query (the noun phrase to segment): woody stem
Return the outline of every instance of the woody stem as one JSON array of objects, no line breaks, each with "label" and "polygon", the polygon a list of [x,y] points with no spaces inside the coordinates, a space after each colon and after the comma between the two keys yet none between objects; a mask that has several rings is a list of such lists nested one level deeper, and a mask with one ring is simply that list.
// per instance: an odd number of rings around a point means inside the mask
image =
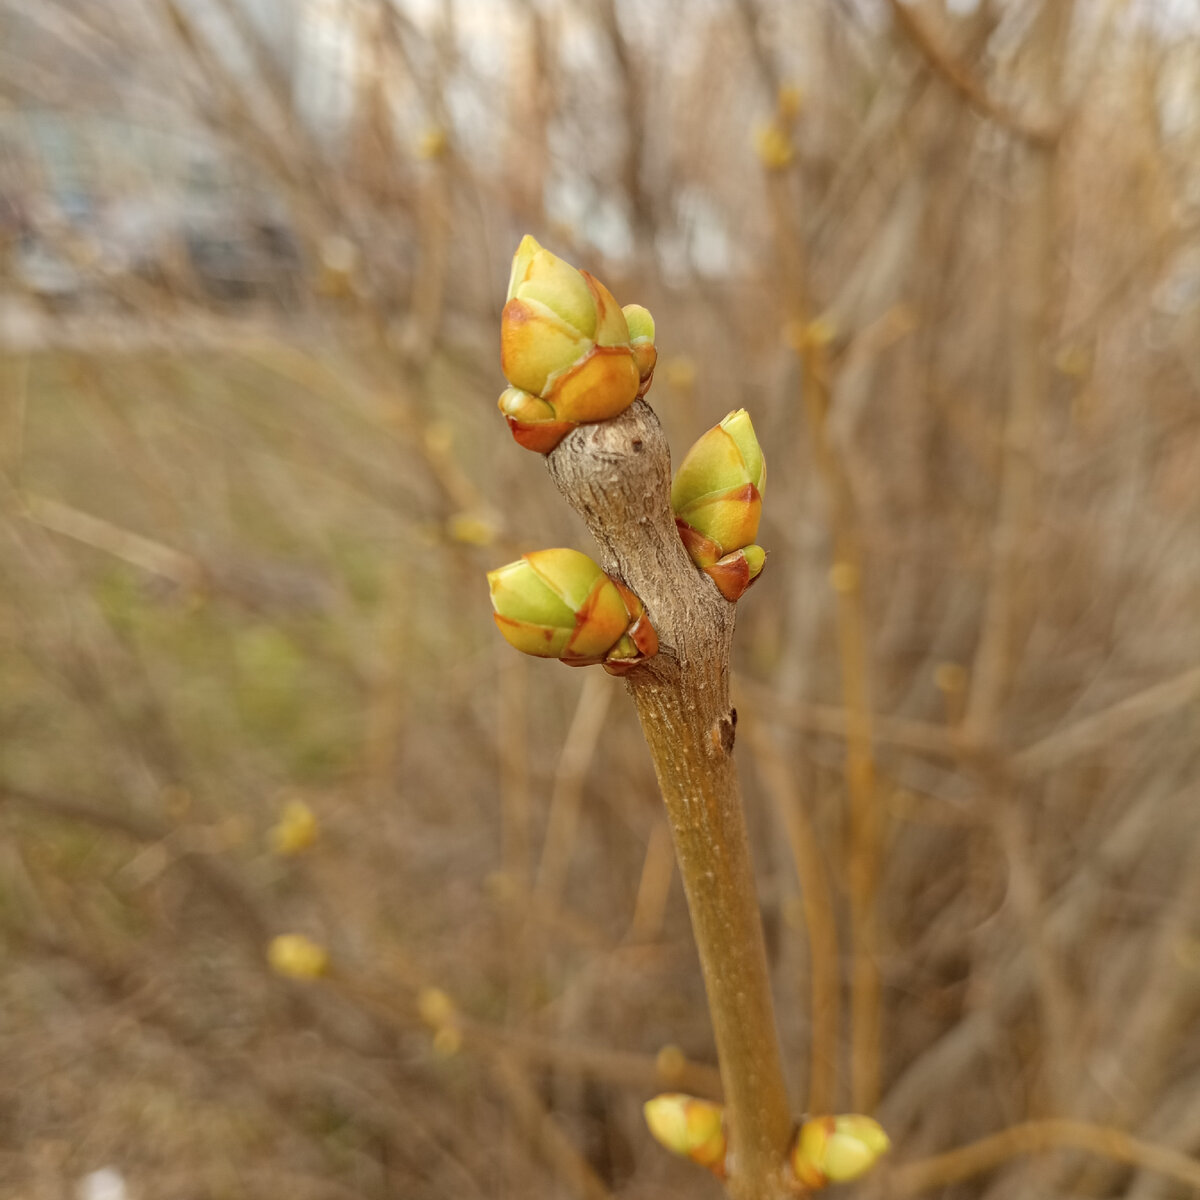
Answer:
[{"label": "woody stem", "polygon": [[783,1170],[793,1129],[783,1076],[759,911],[733,752],[736,715],[729,705],[729,663],[735,607],[722,598],[711,580],[696,569],[683,548],[670,508],[670,453],[656,415],[638,400],[625,414],[611,421],[578,427],[547,457],[551,476],[572,507],[583,517],[601,549],[601,565],[641,597],[659,639],[660,653],[625,676],[652,756],[670,824],[704,978],[725,1097],[730,1137],[727,1187],[734,1200],[776,1200],[789,1194]]}]

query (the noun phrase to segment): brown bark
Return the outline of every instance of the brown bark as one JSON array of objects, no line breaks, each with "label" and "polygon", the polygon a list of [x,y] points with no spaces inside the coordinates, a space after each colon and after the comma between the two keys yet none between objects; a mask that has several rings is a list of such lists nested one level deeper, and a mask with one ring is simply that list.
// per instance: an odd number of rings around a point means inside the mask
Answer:
[{"label": "brown bark", "polygon": [[678,535],[669,503],[670,459],[665,437],[650,406],[639,400],[619,419],[575,429],[547,458],[551,476],[572,507],[583,517],[600,547],[602,567],[628,585],[643,601],[661,642],[658,655],[626,676],[652,756],[672,831],[705,980],[730,1127],[729,1192],[738,1200],[769,1200],[789,1194],[783,1168],[793,1128],[783,1079],[758,906],[733,753],[736,716],[729,703],[729,657],[735,609],[690,562]]}]

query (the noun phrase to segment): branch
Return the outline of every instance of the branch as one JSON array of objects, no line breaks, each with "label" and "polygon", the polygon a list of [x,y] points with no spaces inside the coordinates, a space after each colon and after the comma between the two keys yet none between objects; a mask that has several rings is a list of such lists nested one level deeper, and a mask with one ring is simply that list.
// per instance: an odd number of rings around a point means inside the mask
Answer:
[{"label": "branch", "polygon": [[994,1168],[1015,1157],[1058,1149],[1082,1150],[1110,1160],[1155,1172],[1196,1189],[1200,1187],[1200,1162],[1173,1149],[1137,1139],[1117,1129],[1069,1120],[1050,1119],[1022,1123],[940,1155],[899,1167],[892,1173],[890,1181],[894,1195],[906,1197],[936,1188],[944,1188]]},{"label": "branch", "polygon": [[578,427],[547,457],[551,477],[572,507],[582,516],[601,549],[600,563],[642,599],[659,638],[660,653],[627,676],[666,806],[706,986],[730,1126],[729,1191],[738,1200],[770,1200],[788,1195],[782,1173],[793,1129],[782,1072],[762,932],[733,755],[736,715],[729,703],[729,661],[735,609],[692,564],[679,537],[669,503],[670,455],[659,421],[646,403],[639,401],[614,420]]},{"label": "branch", "polygon": [[792,856],[800,889],[809,950],[811,1046],[811,1060],[807,1111],[816,1114],[833,1111],[837,1098],[836,1071],[839,1045],[840,965],[836,911],[833,888],[810,813],[799,795],[789,764],[779,749],[772,734],[759,719],[746,722],[758,777],[777,810]]},{"label": "branch", "polygon": [[1031,123],[991,96],[986,87],[966,66],[956,60],[927,28],[910,5],[900,0],[888,0],[893,18],[924,59],[928,67],[982,116],[991,120],[1035,146],[1050,147],[1057,142],[1061,132],[1056,125]]},{"label": "branch", "polygon": [[1064,763],[1098,748],[1106,747],[1141,725],[1200,700],[1200,667],[1194,667],[1166,681],[1152,686],[1050,733],[1016,754],[1013,765],[1019,775],[1027,777],[1053,770]]},{"label": "branch", "polygon": [[188,870],[240,919],[237,926],[259,953],[272,925],[238,875],[218,857],[203,852],[182,837],[187,827],[175,827],[146,816],[74,798],[39,792],[0,781],[0,807],[11,803],[38,814],[72,822],[79,822],[123,836],[140,843],[166,845],[174,855],[173,860]]}]

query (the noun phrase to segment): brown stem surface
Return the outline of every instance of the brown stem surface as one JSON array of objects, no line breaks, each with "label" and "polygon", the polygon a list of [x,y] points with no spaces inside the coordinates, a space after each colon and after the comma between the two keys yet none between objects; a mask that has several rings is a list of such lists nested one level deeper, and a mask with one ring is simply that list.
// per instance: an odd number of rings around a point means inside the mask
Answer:
[{"label": "brown stem surface", "polygon": [[627,676],[665,802],[705,981],[730,1127],[729,1193],[738,1200],[768,1200],[789,1195],[783,1169],[793,1128],[782,1071],[758,905],[733,754],[736,716],[729,703],[729,657],[735,610],[691,563],[679,538],[669,504],[670,460],[665,436],[650,406],[639,400],[620,418],[574,430],[547,458],[551,476],[570,504],[584,519],[600,547],[601,566],[629,586],[644,602],[661,643],[658,655]]}]

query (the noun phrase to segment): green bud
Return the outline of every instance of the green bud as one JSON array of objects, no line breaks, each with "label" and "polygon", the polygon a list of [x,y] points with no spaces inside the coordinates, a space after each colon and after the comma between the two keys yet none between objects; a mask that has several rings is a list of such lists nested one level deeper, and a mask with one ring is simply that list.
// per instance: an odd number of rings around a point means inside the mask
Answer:
[{"label": "green bud", "polygon": [[299,980],[314,980],[327,973],[329,966],[329,953],[324,947],[301,934],[288,933],[277,936],[267,946],[267,958],[272,971],[284,977]]},{"label": "green bud", "polygon": [[578,423],[608,420],[626,410],[636,397],[639,386],[639,375],[632,349],[627,345],[612,347],[598,345],[548,381],[542,395],[555,411],[556,419]]},{"label": "green bud", "polygon": [[530,235],[526,235],[522,240],[514,257],[507,298],[535,302],[548,309],[586,338],[595,337],[597,321],[596,305],[590,288],[582,273],[543,247]]},{"label": "green bud", "polygon": [[515,440],[524,447],[542,453],[549,453],[574,426],[572,422],[558,421],[553,406],[541,398],[518,388],[510,387],[501,394],[497,405],[505,417]]},{"label": "green bud", "polygon": [[587,556],[572,549],[550,549],[527,554],[517,561],[487,573],[496,623],[505,639],[518,650],[539,657],[556,658],[575,666],[605,663],[613,673],[625,673],[657,651],[657,641],[640,601],[625,587],[608,576]]},{"label": "green bud", "polygon": [[671,1152],[706,1167],[720,1178],[724,1178],[727,1142],[724,1126],[724,1111],[721,1105],[679,1093],[669,1093],[655,1097],[644,1104],[644,1114],[648,1127],[657,1141]]},{"label": "green bud", "polygon": [[593,348],[594,343],[548,307],[540,302],[515,298],[507,302],[502,312],[501,339],[501,364],[504,374],[513,386],[539,395],[544,392],[551,378],[565,371],[582,358]]},{"label": "green bud", "polygon": [[654,370],[657,360],[657,351],[654,344],[655,325],[649,310],[640,305],[626,305],[623,310],[629,329],[632,349],[640,380],[638,396],[644,396],[651,384]]},{"label": "green bud", "polygon": [[[514,257],[501,325],[501,366],[512,387],[501,398],[500,406],[518,443],[547,454],[575,424],[611,419],[621,413],[648,388],[653,369],[653,323],[647,312],[636,305],[639,336],[635,347],[626,316],[606,287],[588,273],[576,269],[525,235]],[[539,406],[509,396],[514,391],[544,402]]]},{"label": "green bud", "polygon": [[510,387],[500,395],[498,406],[504,415],[528,423],[534,423],[554,419],[554,411],[551,405],[539,397],[515,387]]},{"label": "green bud", "polygon": [[871,1118],[856,1114],[813,1118],[802,1124],[789,1157],[790,1164],[797,1179],[805,1188],[816,1190],[833,1183],[849,1182],[865,1175],[890,1148],[890,1140],[880,1125]]},{"label": "green bud", "polygon": [[651,313],[643,305],[631,304],[623,308],[629,332],[630,339],[632,343],[648,341],[654,342],[655,326]]},{"label": "green bud", "polygon": [[706,432],[691,448],[678,469],[672,485],[672,503],[677,513],[707,499],[751,483],[761,495],[765,488],[765,463],[748,413],[742,408],[729,414],[716,426]]},{"label": "green bud", "polygon": [[[757,546],[750,552],[758,532],[766,473],[765,462],[747,411],[737,409],[704,434],[690,449],[673,480],[671,499],[678,529],[690,556],[699,568],[709,571],[737,552],[746,549],[748,554],[738,561],[736,574],[745,575],[740,590],[730,585],[738,596],[761,571],[766,554]],[[724,595],[733,598],[719,580],[720,572],[713,575]]]},{"label": "green bud", "polygon": [[609,653],[605,660],[605,670],[614,675],[622,675],[656,654],[658,649],[658,641],[656,632],[651,624],[640,599],[620,582],[613,579],[614,584],[622,594],[630,615],[630,624],[626,633]]},{"label": "green bud", "polygon": [[726,416],[719,425],[733,441],[741,454],[745,469],[750,481],[760,493],[764,492],[766,475],[765,461],[748,412],[743,409],[738,409]]},{"label": "green bud", "polygon": [[597,320],[595,338],[597,344],[605,347],[628,346],[630,342],[630,333],[624,313],[606,286],[588,272],[581,272],[591,290],[596,307]]},{"label": "green bud", "polygon": [[758,545],[751,545],[739,551],[747,565],[749,572],[749,580],[752,581],[757,578],[765,565],[766,551]]}]

